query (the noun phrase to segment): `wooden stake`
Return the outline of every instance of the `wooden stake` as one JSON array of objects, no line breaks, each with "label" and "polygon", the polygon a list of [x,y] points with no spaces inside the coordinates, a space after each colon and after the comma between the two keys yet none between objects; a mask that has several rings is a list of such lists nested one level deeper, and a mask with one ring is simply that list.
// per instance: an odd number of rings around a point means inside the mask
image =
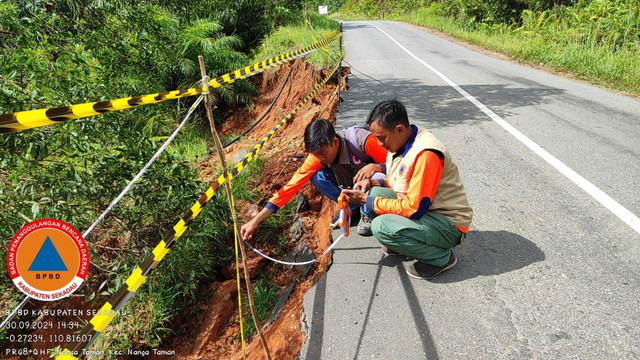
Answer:
[{"label": "wooden stake", "polygon": [[[244,244],[240,238],[240,231],[238,224],[237,214],[231,201],[232,197],[230,180],[225,181],[225,187],[229,202],[229,206],[235,228],[235,232],[236,236],[235,241],[237,241],[241,250],[242,257],[242,261],[244,269],[245,280],[251,313],[258,333],[266,355],[267,360],[271,360],[269,350],[258,320],[254,305],[251,281],[248,273],[247,258]],[[209,96],[207,95],[204,100],[211,132],[220,158],[225,179],[229,179],[224,151],[215,126]],[[202,77],[206,76],[206,74],[203,57],[199,54],[198,59]]]}]

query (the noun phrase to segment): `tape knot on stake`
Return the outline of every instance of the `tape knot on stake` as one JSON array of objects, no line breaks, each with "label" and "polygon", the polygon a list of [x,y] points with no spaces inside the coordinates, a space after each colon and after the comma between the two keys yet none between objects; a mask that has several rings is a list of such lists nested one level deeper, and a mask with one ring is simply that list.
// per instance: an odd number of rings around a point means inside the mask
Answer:
[{"label": "tape knot on stake", "polygon": [[209,92],[209,87],[210,77],[206,75],[205,74],[201,80],[202,93],[204,94],[208,94]]}]

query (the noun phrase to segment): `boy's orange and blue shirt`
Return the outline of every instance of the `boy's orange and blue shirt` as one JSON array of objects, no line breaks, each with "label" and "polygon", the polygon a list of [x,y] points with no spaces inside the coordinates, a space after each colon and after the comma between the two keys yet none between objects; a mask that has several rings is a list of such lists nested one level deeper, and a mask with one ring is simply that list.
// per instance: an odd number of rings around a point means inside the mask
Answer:
[{"label": "boy's orange and blue shirt", "polygon": [[[287,203],[316,172],[325,167],[313,153],[309,153],[301,167],[296,172],[287,184],[282,187],[269,201],[265,207],[271,211],[276,212]],[[382,146],[378,142],[374,135],[370,134],[366,139],[364,152],[372,158],[374,162],[382,166],[384,172],[386,168],[385,162],[387,155],[387,150]],[[344,138],[340,141],[347,141]]]}]

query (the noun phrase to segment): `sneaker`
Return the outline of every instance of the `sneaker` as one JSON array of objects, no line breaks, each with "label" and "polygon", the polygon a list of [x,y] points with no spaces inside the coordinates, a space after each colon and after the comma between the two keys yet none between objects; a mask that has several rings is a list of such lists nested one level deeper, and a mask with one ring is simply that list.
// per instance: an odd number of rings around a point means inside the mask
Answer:
[{"label": "sneaker", "polygon": [[361,224],[358,225],[357,231],[358,235],[365,236],[372,236],[371,225],[371,221],[372,221],[371,217],[370,217],[366,215],[362,215],[362,219]]},{"label": "sneaker", "polygon": [[449,261],[443,266],[437,266],[417,261],[406,269],[407,274],[412,277],[418,279],[426,279],[434,277],[439,274],[455,266],[457,260],[455,256],[452,251]]},{"label": "sneaker", "polygon": [[403,255],[383,245],[382,247],[381,245],[381,249],[384,254],[388,256],[394,256]]},{"label": "sneaker", "polygon": [[[360,222],[361,216],[360,208],[355,209],[357,210],[352,210],[352,212],[350,220],[350,227],[357,225]],[[337,224],[332,228],[335,229],[339,229],[340,227],[337,223],[339,219],[340,214],[338,212],[333,218],[331,222],[332,224],[335,223]]]}]

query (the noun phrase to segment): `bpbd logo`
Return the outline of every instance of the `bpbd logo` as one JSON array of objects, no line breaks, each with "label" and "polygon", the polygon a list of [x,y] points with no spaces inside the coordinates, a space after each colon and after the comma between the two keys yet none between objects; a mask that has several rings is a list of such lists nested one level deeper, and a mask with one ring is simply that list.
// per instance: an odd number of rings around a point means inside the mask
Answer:
[{"label": "bpbd logo", "polygon": [[403,177],[404,176],[406,171],[406,167],[405,164],[401,164],[401,165],[398,171],[400,177]]},{"label": "bpbd logo", "polygon": [[7,264],[10,277],[19,289],[27,295],[38,300],[51,301],[57,300],[68,296],[78,289],[86,277],[89,265],[89,255],[86,243],[79,232],[70,225],[62,221],[53,219],[40,219],[26,225],[15,234],[9,246],[7,257]]}]

